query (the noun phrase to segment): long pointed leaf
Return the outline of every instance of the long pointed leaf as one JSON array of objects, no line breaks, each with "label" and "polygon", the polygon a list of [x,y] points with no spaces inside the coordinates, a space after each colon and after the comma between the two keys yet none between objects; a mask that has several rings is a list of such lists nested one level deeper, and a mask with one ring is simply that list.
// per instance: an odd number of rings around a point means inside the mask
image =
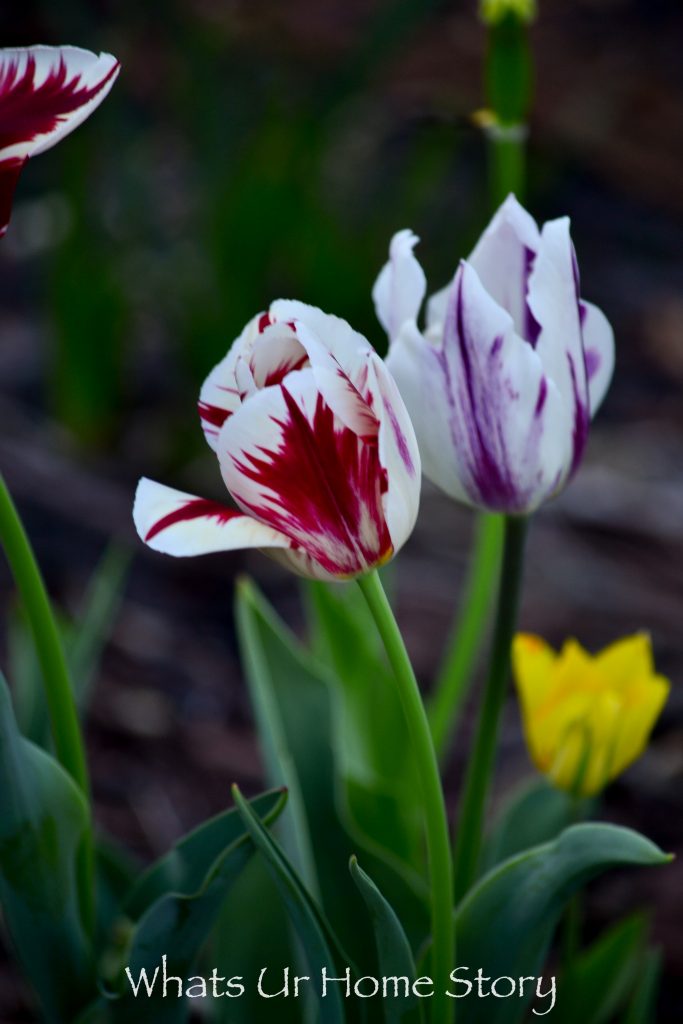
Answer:
[{"label": "long pointed leaf", "polygon": [[[263,828],[236,787],[233,787],[233,795],[246,827],[254,843],[264,858],[286,906],[294,928],[299,939],[312,981],[317,986],[325,970],[330,977],[336,976],[335,960],[328,941],[329,930],[314,902],[281,849]],[[337,985],[329,989],[326,998],[318,998],[317,1024],[344,1024],[345,1016]]]},{"label": "long pointed leaf", "polygon": [[[412,950],[397,914],[369,876],[361,869],[356,858],[352,857],[350,863],[350,872],[363,898],[371,918],[377,946],[379,968],[382,977],[407,978],[410,986],[417,976]],[[421,1004],[417,998],[411,994],[406,997],[397,996],[391,992],[385,997],[384,1016],[386,1024],[418,1024],[422,1019]]]}]

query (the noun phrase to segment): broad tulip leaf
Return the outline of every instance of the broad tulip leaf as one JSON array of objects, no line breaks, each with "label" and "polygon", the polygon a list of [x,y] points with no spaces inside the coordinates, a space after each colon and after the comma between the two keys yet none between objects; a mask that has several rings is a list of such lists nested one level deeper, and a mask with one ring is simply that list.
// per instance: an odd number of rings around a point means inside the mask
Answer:
[{"label": "broad tulip leaf", "polygon": [[[176,889],[162,895],[147,907],[135,927],[125,962],[130,974],[123,973],[117,984],[118,998],[114,997],[109,1006],[109,1019],[118,1022],[148,1021],[153,1012],[155,1024],[174,1024],[187,1018],[188,1011],[184,1000],[177,998],[178,986],[171,982],[168,997],[164,998],[162,985],[163,973],[162,958],[166,957],[166,975],[186,979],[192,976],[192,967],[205,944],[219,916],[224,898],[254,853],[254,846],[244,827],[235,829],[236,822],[243,821],[243,812],[234,812],[228,828],[223,816],[211,823],[228,843],[213,859],[216,848],[215,835],[198,835],[201,829],[189,836],[176,863]],[[272,823],[284,807],[286,794],[267,794],[259,800],[266,823]],[[143,906],[156,887],[154,868],[147,885],[139,889],[137,898]],[[136,985],[140,984],[140,995],[134,997],[130,978]],[[143,972],[153,988],[147,996]],[[260,817],[250,812],[261,829]],[[206,869],[202,879],[202,866]]]},{"label": "broad tulip leaf", "polygon": [[[359,866],[357,859],[353,857],[350,862],[350,872],[364,900],[371,919],[377,947],[379,971],[382,977],[406,977],[410,984],[417,976],[412,950],[397,914],[369,876]],[[398,998],[391,994],[384,999],[384,1019],[387,1024],[417,1024],[422,1020],[421,1003],[413,994],[405,998]]]},{"label": "broad tulip leaf", "polygon": [[[153,902],[170,892],[190,894],[200,889],[208,872],[221,853],[244,835],[244,825],[236,808],[232,808],[207,821],[179,840],[169,852],[147,870],[138,880],[127,897],[125,909],[128,916],[136,920],[140,918]],[[273,790],[256,797],[251,802],[254,810],[267,824],[277,816],[283,805],[283,790]]]},{"label": "broad tulip leaf", "polygon": [[[252,841],[263,856],[284,903],[300,943],[308,974],[317,986],[311,991],[316,992],[324,968],[330,976],[337,977],[342,960],[348,962],[342,955],[337,966],[331,949],[339,947],[320,911],[281,848],[265,830],[238,790],[234,788],[234,798]],[[325,999],[318,998],[317,1024],[344,1024],[346,1018],[338,986],[334,984],[328,991]]]},{"label": "broad tulip leaf", "polygon": [[22,967],[42,1006],[45,1019],[51,1022],[70,1019],[93,995],[95,976],[91,952],[81,924],[76,876],[78,854],[88,825],[87,808],[82,794],[71,778],[53,758],[24,738],[19,732],[6,682],[0,675],[0,901],[4,921]]},{"label": "broad tulip leaf", "polygon": [[[497,867],[477,883],[464,899],[456,913],[458,964],[470,967],[469,975],[463,971],[458,978],[472,981],[479,967],[488,978],[538,976],[563,909],[574,892],[605,870],[616,866],[659,865],[670,860],[654,844],[634,831],[606,824],[583,824],[568,828],[555,840],[522,853]],[[468,1024],[508,1024],[519,1020],[532,995],[530,989],[526,998],[478,998],[473,994],[455,1004],[466,1008]]]},{"label": "broad tulip leaf", "polygon": [[518,790],[504,806],[487,839],[482,859],[484,870],[489,870],[496,865],[523,851],[554,839],[566,828],[575,823],[577,814],[571,796],[552,786],[544,779],[535,779],[532,783]]},{"label": "broad tulip leaf", "polygon": [[225,965],[231,976],[241,976],[249,981],[242,996],[234,999],[220,999],[214,1002],[212,1021],[216,1024],[285,1024],[302,1024],[302,1001],[291,998],[267,1000],[260,996],[254,981],[254,967],[268,967],[268,985],[274,979],[281,978],[286,967],[305,975],[305,970],[297,971],[299,950],[294,948],[293,937],[285,907],[263,858],[255,857],[246,867],[224,901],[219,918],[213,933],[207,958],[211,964]]},{"label": "broad tulip leaf", "polygon": [[409,733],[393,677],[377,634],[377,629],[359,589],[353,586],[332,588],[314,581],[307,586],[313,629],[313,645],[318,656],[333,668],[340,712],[335,716],[336,740],[344,783],[344,806],[351,829],[365,848],[373,849],[391,861],[398,859],[407,867],[419,873],[424,870],[420,789],[412,757]]},{"label": "broad tulip leaf", "polygon": [[558,1024],[574,1024],[578,1020],[584,1024],[607,1024],[618,1011],[623,1009],[635,986],[644,952],[648,921],[641,915],[632,915],[609,930],[579,955],[560,981],[557,1008],[554,1015]]},{"label": "broad tulip leaf", "polygon": [[278,825],[277,834],[290,861],[301,876],[308,890],[323,904],[335,931],[352,950],[355,959],[370,970],[374,967],[374,952],[371,936],[356,927],[358,916],[363,910],[362,901],[346,870],[352,850],[351,842],[339,819],[335,797],[336,782],[333,749],[333,715],[332,684],[324,671],[290,633],[252,583],[242,581],[238,591],[236,616],[243,660],[253,702],[268,778],[272,785],[285,785],[289,793],[288,813]]}]

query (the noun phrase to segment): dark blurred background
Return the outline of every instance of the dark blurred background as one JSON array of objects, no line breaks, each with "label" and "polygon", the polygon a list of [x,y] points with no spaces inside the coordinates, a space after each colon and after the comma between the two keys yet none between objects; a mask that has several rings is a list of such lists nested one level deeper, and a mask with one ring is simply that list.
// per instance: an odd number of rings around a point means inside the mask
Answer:
[{"label": "dark blurred background", "polygon": [[[482,66],[486,38],[473,1],[405,0],[98,0],[27,0],[0,11],[2,45],[72,42],[120,56],[124,69],[108,101],[63,145],[30,163],[20,181],[11,228],[0,249],[0,459],[56,600],[75,614],[103,549],[113,536],[135,553],[124,600],[98,674],[87,728],[99,822],[144,859],[160,852],[185,829],[225,806],[233,779],[253,791],[261,782],[261,769],[231,623],[233,579],[248,568],[294,629],[304,628],[296,581],[258,554],[177,561],[152,554],[136,541],[130,517],[133,490],[141,472],[199,494],[221,496],[221,483],[194,414],[200,381],[252,315],[277,296],[297,297],[344,316],[381,348],[369,292],[393,230],[410,225],[423,237],[420,254],[433,288],[442,286],[471,247],[488,217],[486,144],[470,115],[483,106]],[[617,329],[617,375],[593,433],[587,461],[569,490],[538,516],[532,531],[521,625],[557,644],[572,634],[593,650],[636,628],[651,630],[659,669],[674,681],[669,705],[645,758],[608,791],[606,816],[640,829],[668,850],[683,852],[683,8],[678,0],[542,0],[533,32],[537,92],[531,122],[527,203],[538,218],[570,214],[585,296],[603,307]],[[396,565],[397,608],[421,679],[429,685],[461,590],[471,540],[472,516],[426,487],[419,527]],[[683,861],[664,870],[606,877],[591,894],[588,926],[594,930],[637,906],[654,908],[654,938],[666,951],[661,1021],[679,1021],[683,997]],[[498,776],[501,796],[530,772],[515,706],[511,700]],[[30,1021],[13,970],[0,964],[0,1021]],[[468,717],[447,771],[449,795],[457,793]],[[13,601],[9,573],[1,564],[0,585],[4,610]]]}]

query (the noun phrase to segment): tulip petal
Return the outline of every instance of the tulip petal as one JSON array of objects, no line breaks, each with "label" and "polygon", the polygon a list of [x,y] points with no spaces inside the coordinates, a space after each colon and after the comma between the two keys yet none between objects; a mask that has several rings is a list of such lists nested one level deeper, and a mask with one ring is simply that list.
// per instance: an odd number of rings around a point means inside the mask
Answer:
[{"label": "tulip petal", "polygon": [[290,538],[292,548],[304,551],[332,576],[347,577],[363,572],[391,557],[392,544],[383,513],[381,497],[387,486],[386,475],[380,463],[377,438],[363,439],[340,422],[323,398],[311,367],[290,373],[282,384],[261,390],[225,422],[219,436],[218,454],[224,481],[239,506]]},{"label": "tulip petal", "polygon": [[569,230],[569,220],[565,217],[544,224],[538,253],[529,280],[529,305],[540,327],[536,350],[541,359],[545,372],[556,385],[569,412],[572,424],[572,454],[570,474],[576,470],[586,445],[590,419],[587,375],[580,318],[577,265]]},{"label": "tulip petal", "polygon": [[297,322],[304,324],[318,339],[324,340],[325,347],[338,362],[343,365],[350,354],[359,351],[372,351],[372,347],[364,336],[352,328],[346,320],[323,311],[319,308],[296,300],[280,299],[274,301],[270,307],[270,315],[275,321],[293,324]]},{"label": "tulip petal", "polygon": [[143,477],[138,485],[133,510],[134,523],[141,539],[156,551],[176,556],[190,556],[221,551],[249,548],[288,548],[291,542],[283,534],[237,510],[166,486]]},{"label": "tulip petal", "polygon": [[670,683],[664,676],[652,674],[648,676],[636,676],[626,695],[626,699],[621,708],[619,727],[616,731],[616,741],[611,753],[610,777],[615,778],[643,753],[647,745],[650,734],[661,713],[670,692]]},{"label": "tulip petal", "polygon": [[441,343],[429,344],[412,328],[404,329],[390,351],[388,366],[398,384],[419,439],[425,475],[453,497],[481,507],[514,513],[531,511],[557,489],[569,457],[565,410],[553,382],[546,377],[537,352],[514,332],[511,318],[485,291],[475,271],[463,261],[455,279]]},{"label": "tulip petal", "polygon": [[226,419],[240,406],[242,399],[242,391],[236,377],[236,369],[239,358],[249,358],[255,341],[262,329],[270,323],[267,314],[261,313],[254,317],[245,327],[238,338],[234,341],[227,354],[213,369],[202,386],[198,405],[201,424],[207,441],[212,449],[216,450],[219,431]]},{"label": "tulip petal", "polygon": [[481,282],[488,293],[500,306],[511,314],[518,335],[534,345],[538,337],[539,326],[529,306],[527,299],[529,278],[541,237],[536,222],[511,193],[496,213],[480,239],[468,260],[477,273]]},{"label": "tulip petal", "polygon": [[421,459],[414,428],[396,383],[385,363],[374,353],[370,360],[370,370],[368,388],[373,400],[372,407],[379,420],[378,442],[379,446],[379,461],[386,475],[387,487],[382,499],[384,516],[395,553],[401,548],[413,530],[418,515],[421,484]]},{"label": "tulip petal", "polygon": [[120,65],[111,54],[97,54],[72,46],[58,47],[36,46],[29,48],[3,49],[0,53],[0,190],[1,234],[6,230],[13,189],[20,169],[25,160],[48,149],[83,122],[107,95],[117,77]]},{"label": "tulip petal", "polygon": [[426,292],[426,281],[423,269],[413,254],[413,249],[420,239],[411,231],[405,228],[394,235],[390,244],[390,258],[381,271],[374,285],[372,294],[378,319],[386,331],[391,342],[397,337],[404,323],[416,320]]},{"label": "tulip petal", "polygon": [[364,348],[350,348],[343,353],[343,364],[309,327],[303,321],[293,321],[293,328],[310,361],[316,384],[326,403],[345,426],[360,437],[371,439],[377,436],[379,423],[367,399],[369,361],[373,353],[368,343]]},{"label": "tulip petal", "polygon": [[596,306],[582,299],[580,303],[580,314],[588,382],[591,417],[595,414],[603,399],[610,383],[614,369],[615,355],[614,332],[604,313]]}]

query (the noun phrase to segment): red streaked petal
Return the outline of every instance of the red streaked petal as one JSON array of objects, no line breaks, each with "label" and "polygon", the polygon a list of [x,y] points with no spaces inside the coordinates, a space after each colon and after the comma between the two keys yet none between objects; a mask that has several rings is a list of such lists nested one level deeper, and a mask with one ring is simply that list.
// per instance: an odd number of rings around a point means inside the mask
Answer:
[{"label": "red streaked petal", "polygon": [[215,366],[202,385],[198,407],[202,427],[207,441],[211,448],[216,450],[220,428],[230,415],[238,409],[242,401],[242,391],[236,377],[236,367],[240,359],[249,360],[254,342],[259,336],[259,326],[266,314],[257,314],[245,327],[240,335],[233,343],[224,358]]},{"label": "red streaked petal", "polygon": [[342,424],[359,436],[370,439],[376,437],[379,423],[367,398],[368,362],[372,355],[370,347],[364,348],[352,347],[348,350],[334,354],[327,344],[327,338],[322,339],[304,321],[295,321],[293,325],[298,339],[308,355],[317,386],[325,401]]},{"label": "red streaked petal", "polygon": [[138,484],[133,511],[134,522],[140,538],[155,550],[177,556],[188,556],[214,552],[247,548],[287,548],[291,544],[286,537],[266,525],[239,511],[215,502],[188,494],[144,478]]},{"label": "red streaked petal", "polygon": [[0,50],[0,235],[6,231],[10,216],[12,199],[18,176],[25,160],[49,148],[82,123],[107,95],[117,77],[120,66],[117,60],[109,54],[96,55],[76,47],[37,47]]},{"label": "red streaked petal", "polygon": [[304,551],[332,576],[354,576],[387,559],[392,554],[392,544],[383,515],[382,496],[387,487],[386,475],[380,463],[377,438],[363,439],[340,422],[317,388],[312,368],[291,373],[283,385],[259,392],[225,423],[220,435],[218,453],[225,482],[239,506],[290,538],[292,549]]},{"label": "red streaked petal", "polygon": [[119,62],[109,54],[98,55],[76,47],[37,47],[0,50],[0,156],[30,157],[49,148],[80,124],[107,95],[119,72]]},{"label": "red streaked petal", "polygon": [[261,388],[281,383],[285,376],[294,370],[303,368],[308,359],[307,353],[300,343],[290,324],[271,323],[269,319],[254,343],[249,360],[255,386]]}]

